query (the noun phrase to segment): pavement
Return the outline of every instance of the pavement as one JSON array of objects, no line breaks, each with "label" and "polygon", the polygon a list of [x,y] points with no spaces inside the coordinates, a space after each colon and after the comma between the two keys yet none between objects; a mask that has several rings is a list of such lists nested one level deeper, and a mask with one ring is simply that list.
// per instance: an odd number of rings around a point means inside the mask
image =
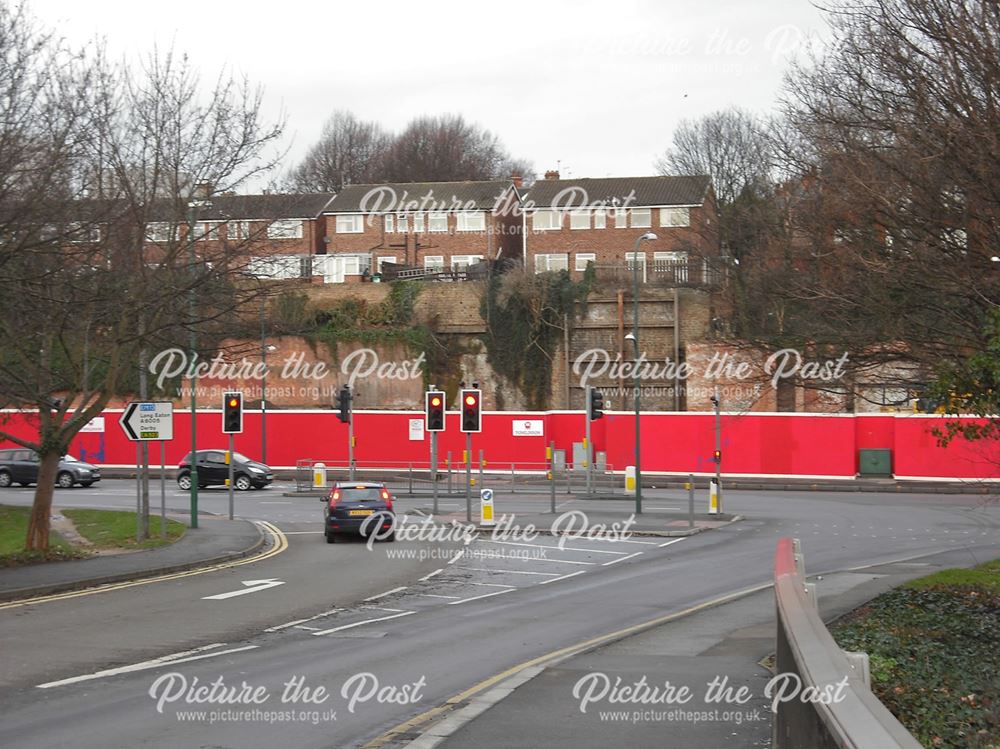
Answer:
[{"label": "pavement", "polygon": [[254,554],[263,547],[266,539],[256,524],[243,520],[231,520],[214,516],[202,515],[197,529],[189,528],[181,539],[170,545],[153,549],[87,558],[0,569],[0,602],[52,594],[112,583],[149,577],[224,562]]},{"label": "pavement", "polygon": [[[516,749],[621,746],[656,749],[703,747],[751,748],[771,745],[772,708],[764,689],[773,675],[762,663],[774,650],[775,624],[773,591],[769,588],[676,619],[543,668],[535,668],[503,682],[484,697],[473,700],[406,745],[412,749],[476,747],[480,749]],[[903,582],[946,567],[971,566],[981,561],[965,550],[954,550],[912,563],[888,564],[812,577],[817,586],[821,616],[829,622]],[[692,698],[681,705],[681,691],[675,691],[673,703],[665,696],[670,689],[688,689]],[[641,685],[633,698],[624,688]],[[746,687],[745,700],[739,700],[739,688]],[[706,699],[713,684],[716,699]],[[650,688],[642,704],[643,685]],[[660,700],[651,688],[658,688]]]}]

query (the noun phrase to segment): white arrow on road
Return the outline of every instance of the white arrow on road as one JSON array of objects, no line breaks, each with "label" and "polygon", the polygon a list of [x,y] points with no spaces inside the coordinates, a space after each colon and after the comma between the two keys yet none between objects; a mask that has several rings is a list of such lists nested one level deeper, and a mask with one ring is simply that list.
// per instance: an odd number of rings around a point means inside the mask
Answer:
[{"label": "white arrow on road", "polygon": [[282,581],[272,579],[260,580],[243,581],[242,583],[246,588],[226,593],[203,597],[203,600],[222,600],[235,597],[257,592],[273,587],[286,584]]}]

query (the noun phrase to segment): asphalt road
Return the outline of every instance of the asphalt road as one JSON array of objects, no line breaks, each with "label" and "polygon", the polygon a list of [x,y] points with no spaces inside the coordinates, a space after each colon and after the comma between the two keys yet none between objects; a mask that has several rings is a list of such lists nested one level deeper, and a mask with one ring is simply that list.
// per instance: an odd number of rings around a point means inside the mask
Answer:
[{"label": "asphalt road", "polygon": [[[408,541],[369,549],[362,543],[325,545],[319,532],[319,502],[283,497],[274,489],[237,495],[237,515],[271,521],[289,536],[285,553],[238,569],[38,605],[0,609],[0,745],[7,747],[273,747],[347,747],[363,745],[384,731],[524,661],[736,591],[769,582],[775,542],[781,536],[800,537],[811,574],[959,549],[981,561],[1000,554],[1000,510],[975,496],[729,492],[726,510],[746,515],[746,521],[685,539],[572,540],[560,547],[552,537],[503,542],[482,539],[463,549],[451,541]],[[134,506],[132,483],[107,481],[100,488],[57,491],[56,506]],[[547,508],[548,497],[499,496],[498,511]],[[668,513],[687,499],[681,493],[660,491],[647,496],[647,510]],[[328,690],[319,703],[281,699],[287,683]],[[629,504],[561,498],[562,509],[616,508],[626,518]],[[237,689],[220,695],[236,704],[204,703],[195,687],[213,683]],[[246,579],[283,582],[253,593],[222,599],[205,598],[239,590]],[[202,494],[202,509],[223,513],[227,500],[224,490]],[[0,503],[29,502],[29,490],[0,490]],[[167,505],[183,511],[186,496],[173,491]],[[449,499],[442,511],[462,514],[463,502]],[[404,511],[428,505],[425,500],[402,500]],[[407,549],[415,558],[398,558]]]}]

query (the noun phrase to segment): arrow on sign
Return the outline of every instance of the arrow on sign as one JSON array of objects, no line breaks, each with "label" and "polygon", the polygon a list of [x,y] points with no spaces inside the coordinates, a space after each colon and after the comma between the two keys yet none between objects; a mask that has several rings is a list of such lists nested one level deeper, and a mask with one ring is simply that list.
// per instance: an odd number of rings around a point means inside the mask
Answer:
[{"label": "arrow on sign", "polygon": [[247,587],[234,591],[216,595],[203,597],[203,600],[222,600],[244,595],[261,591],[273,587],[285,584],[283,581],[272,579],[260,580],[243,581],[242,584]]},{"label": "arrow on sign", "polygon": [[135,402],[131,402],[122,415],[119,421],[120,424],[125,431],[129,439],[133,441],[137,441],[139,436],[130,423],[131,418],[137,409],[139,404]]}]

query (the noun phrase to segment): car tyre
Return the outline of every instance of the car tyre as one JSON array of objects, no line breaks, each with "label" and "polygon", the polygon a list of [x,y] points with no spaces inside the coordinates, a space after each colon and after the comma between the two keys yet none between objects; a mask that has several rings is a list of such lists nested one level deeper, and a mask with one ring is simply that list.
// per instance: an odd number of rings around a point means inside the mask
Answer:
[{"label": "car tyre", "polygon": [[386,541],[391,543],[396,541],[396,531],[394,530],[387,536]]},{"label": "car tyre", "polygon": [[[0,472],[0,487],[4,488],[9,487],[13,484],[11,474],[5,470]],[[24,483],[20,482],[22,486],[26,485]]]},{"label": "car tyre", "polygon": [[326,543],[331,544],[335,543],[336,539],[335,534],[328,531],[325,534]]},{"label": "car tyre", "polygon": [[67,489],[73,487],[74,483],[73,476],[69,472],[63,471],[58,474],[57,479],[57,485],[61,488]]},{"label": "car tyre", "polygon": [[178,486],[181,490],[185,491],[189,491],[191,487],[191,480],[190,475],[185,473],[178,476],[177,481]]},{"label": "car tyre", "polygon": [[246,491],[250,489],[252,485],[250,478],[244,474],[235,476],[234,483],[235,488],[240,491]]},{"label": "car tyre", "polygon": [[85,488],[88,488],[93,485],[94,481],[88,481],[86,482],[81,482],[81,486]]}]

